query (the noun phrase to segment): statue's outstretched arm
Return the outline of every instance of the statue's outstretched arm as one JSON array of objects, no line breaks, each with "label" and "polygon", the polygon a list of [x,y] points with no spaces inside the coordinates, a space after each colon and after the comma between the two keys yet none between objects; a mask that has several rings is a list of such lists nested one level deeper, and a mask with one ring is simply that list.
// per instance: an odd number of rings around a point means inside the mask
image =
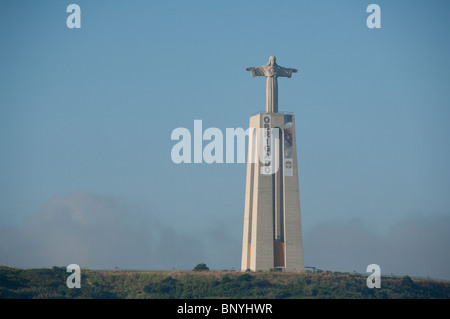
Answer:
[{"label": "statue's outstretched arm", "polygon": [[246,68],[247,71],[251,71],[253,77],[256,76],[265,76],[265,73],[263,67],[250,67]]},{"label": "statue's outstretched arm", "polygon": [[298,71],[298,70],[293,68],[289,68],[279,67],[277,72],[279,77],[286,77],[290,78],[292,74],[293,73],[297,73]]}]

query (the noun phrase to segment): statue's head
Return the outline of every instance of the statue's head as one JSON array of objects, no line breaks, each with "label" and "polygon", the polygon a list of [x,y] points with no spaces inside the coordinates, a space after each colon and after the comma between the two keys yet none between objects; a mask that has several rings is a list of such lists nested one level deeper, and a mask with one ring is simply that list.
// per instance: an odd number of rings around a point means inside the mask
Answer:
[{"label": "statue's head", "polygon": [[274,65],[276,65],[276,57],[274,56],[270,56],[268,64],[269,66]]}]

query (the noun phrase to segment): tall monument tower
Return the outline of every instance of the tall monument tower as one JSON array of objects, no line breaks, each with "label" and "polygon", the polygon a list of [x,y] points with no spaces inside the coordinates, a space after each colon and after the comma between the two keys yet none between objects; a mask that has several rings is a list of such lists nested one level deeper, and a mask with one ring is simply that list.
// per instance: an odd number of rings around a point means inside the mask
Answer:
[{"label": "tall monument tower", "polygon": [[241,271],[249,269],[253,271],[276,269],[287,271],[304,271],[299,193],[299,189],[294,115],[278,113],[278,77],[291,77],[292,73],[299,72],[295,69],[282,67],[277,65],[275,56],[271,56],[268,63],[264,66],[246,68],[254,76],[265,76],[267,85],[266,90],[266,113],[261,113],[254,115],[250,118],[249,143],[246,186],[244,224]]}]

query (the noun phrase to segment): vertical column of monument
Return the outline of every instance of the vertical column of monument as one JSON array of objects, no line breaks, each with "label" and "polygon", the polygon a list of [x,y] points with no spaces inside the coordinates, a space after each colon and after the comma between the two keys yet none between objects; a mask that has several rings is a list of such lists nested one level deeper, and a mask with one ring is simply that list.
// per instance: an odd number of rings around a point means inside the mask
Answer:
[{"label": "vertical column of monument", "polygon": [[299,188],[296,142],[295,133],[295,122],[294,115],[289,115],[291,118],[292,126],[292,160],[285,158],[284,163],[285,168],[284,181],[284,219],[285,231],[284,238],[285,242],[284,246],[286,259],[285,263],[286,271],[304,271],[303,249],[302,242],[301,217],[300,207]]},{"label": "vertical column of monument", "polygon": [[273,150],[275,163],[275,169],[272,176],[273,186],[272,185],[273,193],[273,216],[274,224],[273,239],[274,255],[273,268],[285,268],[284,232],[285,228],[284,221],[284,186],[283,143],[284,119],[284,114],[274,113],[272,116],[272,130],[274,134]]},{"label": "vertical column of monument", "polygon": [[252,231],[252,248],[251,252],[254,258],[251,258],[251,269],[256,271],[261,270],[269,270],[274,267],[273,264],[274,259],[273,242],[273,186],[272,175],[274,170],[272,142],[273,142],[272,132],[273,122],[273,114],[268,113],[256,114],[252,119],[256,117],[259,125],[257,132],[258,157],[255,173],[254,185]]},{"label": "vertical column of monument", "polygon": [[255,211],[254,203],[255,193],[254,185],[258,183],[259,166],[258,163],[259,146],[258,139],[260,124],[260,120],[258,116],[254,116],[250,118],[248,151],[245,199],[244,226],[242,251],[241,270],[245,271],[249,269],[254,270],[251,266],[252,262],[252,258],[255,259],[255,252],[252,253],[252,248],[254,249],[255,245],[252,245],[252,238],[253,234],[252,232],[254,220],[253,221]]},{"label": "vertical column of monument", "polygon": [[[273,229],[273,181],[272,174],[264,170],[268,168],[260,158],[265,148],[264,141],[267,137],[267,131],[264,124],[269,125],[271,123],[264,123],[264,119],[271,116],[265,113],[255,115],[250,118],[250,127],[249,134],[254,134],[255,137],[249,138],[249,151],[248,155],[244,223],[243,246],[241,268],[244,271],[248,269],[255,271],[260,270],[268,270],[274,267],[274,263],[273,240],[274,236]],[[252,151],[255,156],[252,163]]]},{"label": "vertical column of monument", "polygon": [[257,148],[256,140],[257,142],[257,131],[253,125],[252,127],[252,121],[250,118],[248,151],[247,160],[246,188],[245,197],[244,225],[242,251],[241,268],[242,272],[250,269],[251,259],[252,256],[251,251],[252,222],[253,212],[253,186],[255,175],[256,164],[255,160]]}]

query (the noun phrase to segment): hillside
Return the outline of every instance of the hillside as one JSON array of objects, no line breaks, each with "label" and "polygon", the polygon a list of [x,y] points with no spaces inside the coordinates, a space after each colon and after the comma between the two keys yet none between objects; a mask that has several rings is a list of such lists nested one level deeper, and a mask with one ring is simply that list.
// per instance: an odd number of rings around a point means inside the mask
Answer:
[{"label": "hillside", "polygon": [[381,277],[381,289],[369,289],[366,285],[366,276],[343,273],[322,272],[314,273],[310,272],[300,273],[263,272],[209,271],[198,272],[188,271],[169,271],[165,272],[149,271],[97,271],[86,269],[81,269],[81,289],[69,289],[66,285],[66,280],[69,275],[64,267],[54,267],[50,269],[22,269],[6,267],[0,267],[0,299],[18,298],[23,299],[36,298],[40,299],[55,298],[99,298],[103,299],[118,298],[131,298],[135,299],[152,298],[184,298],[188,299],[195,298],[319,298],[361,298],[365,299],[374,298],[418,298],[422,299],[435,298],[446,299],[450,298],[450,282],[420,279],[412,279],[407,276],[401,278]]}]

